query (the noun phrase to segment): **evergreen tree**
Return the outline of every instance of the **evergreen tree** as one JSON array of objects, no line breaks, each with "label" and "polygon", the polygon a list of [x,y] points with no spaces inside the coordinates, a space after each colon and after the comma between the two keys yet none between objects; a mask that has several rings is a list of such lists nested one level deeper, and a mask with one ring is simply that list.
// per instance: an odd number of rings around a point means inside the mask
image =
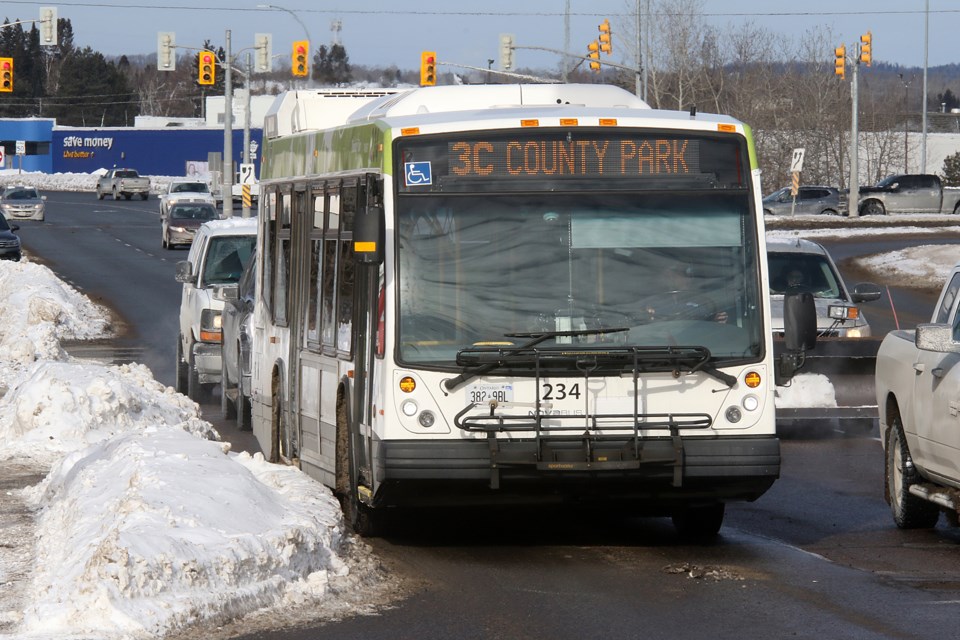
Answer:
[{"label": "evergreen tree", "polygon": [[139,102],[127,83],[126,77],[121,71],[118,65],[107,61],[102,54],[87,47],[82,50],[77,50],[62,61],[59,89],[55,96],[55,104],[49,109],[60,125],[81,126],[130,126],[139,112]]},{"label": "evergreen tree", "polygon": [[314,56],[312,77],[317,83],[335,85],[351,82],[352,76],[348,56],[343,45],[333,44],[328,51],[326,45],[321,45]]},{"label": "evergreen tree", "polygon": [[947,186],[960,186],[960,151],[945,158],[943,168],[943,183]]}]

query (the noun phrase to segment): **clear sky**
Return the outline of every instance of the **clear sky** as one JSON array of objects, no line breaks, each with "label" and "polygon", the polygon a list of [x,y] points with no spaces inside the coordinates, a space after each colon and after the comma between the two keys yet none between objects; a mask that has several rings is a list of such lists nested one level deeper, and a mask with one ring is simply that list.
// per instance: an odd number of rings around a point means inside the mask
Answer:
[{"label": "clear sky", "polygon": [[[222,47],[227,29],[231,30],[233,51],[253,46],[255,33],[272,33],[274,54],[288,60],[291,41],[310,35],[313,49],[338,37],[355,65],[395,65],[402,69],[418,69],[421,50],[436,50],[441,63],[451,62],[483,68],[494,58],[493,68],[499,65],[498,47],[499,33],[514,33],[518,46],[564,49],[565,9],[569,6],[571,51],[585,53],[586,44],[597,37],[597,24],[607,17],[613,26],[615,54],[611,60],[624,60],[623,53],[634,45],[617,39],[625,24],[633,25],[638,4],[647,8],[649,0],[487,0],[469,3],[446,0],[275,0],[284,10],[258,8],[258,0],[212,0],[195,4],[174,0],[84,0],[44,1],[4,0],[0,16],[11,20],[37,18],[41,6],[56,6],[60,17],[72,20],[76,43],[109,55],[156,52],[157,31],[174,31],[178,45],[198,48],[206,38]],[[873,31],[874,60],[921,68],[924,63],[926,10],[929,6],[928,58],[930,67],[960,61],[960,51],[955,45],[960,26],[960,1],[947,0],[701,0],[702,15],[712,24],[723,26],[752,22],[797,41],[809,28],[830,27],[839,44],[854,44],[867,29]],[[516,66],[557,69],[558,56],[540,50],[516,50]]]}]

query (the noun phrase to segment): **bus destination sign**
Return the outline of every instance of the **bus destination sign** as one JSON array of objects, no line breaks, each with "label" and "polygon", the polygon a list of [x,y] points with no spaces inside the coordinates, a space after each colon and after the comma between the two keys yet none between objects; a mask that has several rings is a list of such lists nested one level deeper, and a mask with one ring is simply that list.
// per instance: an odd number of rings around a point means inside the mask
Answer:
[{"label": "bus destination sign", "polygon": [[613,139],[597,137],[577,140],[530,138],[524,139],[462,140],[448,142],[449,174],[460,177],[531,178],[602,177],[673,176],[700,174],[700,140],[685,138],[669,138]]}]

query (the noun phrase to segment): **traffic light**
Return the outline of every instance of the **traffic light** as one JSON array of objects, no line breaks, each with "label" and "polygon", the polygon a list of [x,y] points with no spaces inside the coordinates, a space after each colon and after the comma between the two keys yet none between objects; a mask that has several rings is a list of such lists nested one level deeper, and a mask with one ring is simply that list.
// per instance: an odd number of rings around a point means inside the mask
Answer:
[{"label": "traffic light", "polygon": [[272,35],[268,33],[257,33],[255,36],[255,60],[254,71],[258,73],[270,72],[272,69]]},{"label": "traffic light", "polygon": [[592,71],[599,73],[601,69],[601,64],[599,61],[600,53],[599,55],[600,47],[599,42],[595,41],[588,44],[588,50],[589,66]]},{"label": "traffic light", "polygon": [[296,77],[307,77],[309,74],[309,64],[308,60],[309,50],[309,40],[293,41],[292,50],[292,74]]},{"label": "traffic light", "polygon": [[158,39],[157,69],[161,71],[172,71],[176,69],[175,42],[175,34],[172,32],[158,32]]},{"label": "traffic light", "polygon": [[612,54],[612,43],[610,26],[608,18],[606,19],[597,27],[600,33],[599,38],[600,51],[608,55]]},{"label": "traffic light", "polygon": [[841,77],[841,79],[845,79],[845,67],[846,59],[845,44],[835,48],[835,74]]},{"label": "traffic light", "polygon": [[860,37],[860,62],[864,63],[867,67],[871,66],[872,60],[872,33],[868,31]]},{"label": "traffic light", "polygon": [[56,7],[40,7],[41,39],[41,45],[48,46],[56,46],[58,38],[58,13]]},{"label": "traffic light", "polygon": [[8,57],[0,58],[0,92],[13,92],[14,68],[13,58]]},{"label": "traffic light", "polygon": [[436,52],[432,51],[423,51],[421,54],[420,77],[420,86],[432,86],[436,85]]},{"label": "traffic light", "polygon": [[214,85],[216,74],[216,58],[213,52],[204,50],[199,53],[198,60],[198,84],[203,85]]},{"label": "traffic light", "polygon": [[500,55],[500,65],[502,70],[508,70],[512,68],[513,61],[514,39],[512,34],[500,34],[500,47],[499,51]]}]

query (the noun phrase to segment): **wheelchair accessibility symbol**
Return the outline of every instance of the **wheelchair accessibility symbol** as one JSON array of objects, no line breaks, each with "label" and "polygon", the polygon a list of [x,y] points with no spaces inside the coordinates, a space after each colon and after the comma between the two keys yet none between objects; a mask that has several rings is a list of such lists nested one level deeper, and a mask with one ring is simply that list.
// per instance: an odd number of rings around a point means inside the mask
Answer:
[{"label": "wheelchair accessibility symbol", "polygon": [[432,180],[431,163],[428,161],[423,161],[419,162],[409,162],[404,164],[405,176],[405,186],[432,185]]}]

